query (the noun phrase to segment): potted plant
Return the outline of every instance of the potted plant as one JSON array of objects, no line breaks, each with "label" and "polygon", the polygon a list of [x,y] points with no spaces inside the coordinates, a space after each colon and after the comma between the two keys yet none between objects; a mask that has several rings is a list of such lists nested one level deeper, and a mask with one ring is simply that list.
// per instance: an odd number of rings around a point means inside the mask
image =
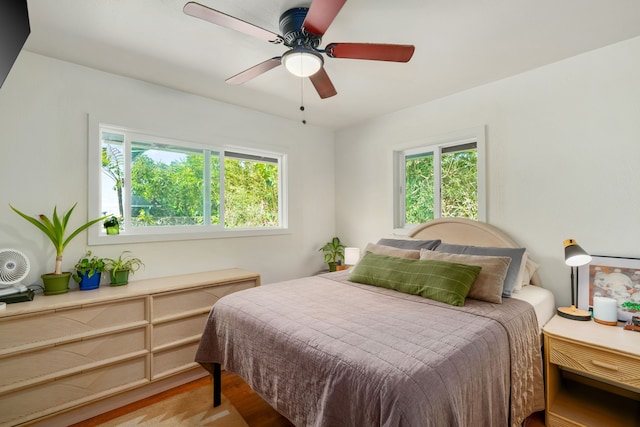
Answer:
[{"label": "potted plant", "polygon": [[118,218],[114,215],[112,215],[107,218],[103,223],[103,225],[106,231],[107,235],[115,235],[119,234],[119,230],[120,226]]},{"label": "potted plant", "polygon": [[324,252],[324,261],[328,264],[330,272],[336,271],[339,264],[344,256],[344,252],[345,246],[343,245],[338,237],[333,237],[331,241],[328,242],[319,250]]},{"label": "potted plant", "polygon": [[140,267],[145,265],[140,259],[133,256],[130,251],[123,251],[117,259],[105,258],[105,268],[110,271],[111,282],[111,286],[115,286],[126,285],[130,274],[134,274]]},{"label": "potted plant", "polygon": [[88,251],[85,255],[79,259],[75,266],[75,272],[72,276],[79,285],[79,290],[90,290],[98,288],[100,286],[101,274],[105,269],[105,264],[103,259],[92,255],[92,251]]},{"label": "potted plant", "polygon": [[51,241],[56,251],[55,269],[53,273],[46,273],[41,276],[44,284],[44,295],[50,295],[59,294],[68,292],[68,285],[71,274],[70,272],[62,272],[62,259],[64,250],[69,243],[80,233],[94,224],[104,219],[104,217],[91,220],[82,225],[65,237],[66,229],[71,215],[77,204],[76,203],[60,218],[57,212],[57,207],[54,206],[53,214],[51,219],[42,213],[37,217],[32,217],[27,215],[10,205],[11,209],[19,215],[42,231]]}]

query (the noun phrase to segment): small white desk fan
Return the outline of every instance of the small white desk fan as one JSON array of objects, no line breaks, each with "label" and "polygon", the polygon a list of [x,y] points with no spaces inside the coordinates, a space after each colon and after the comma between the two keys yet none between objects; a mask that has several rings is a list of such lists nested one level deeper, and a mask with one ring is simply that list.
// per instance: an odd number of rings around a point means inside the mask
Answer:
[{"label": "small white desk fan", "polygon": [[28,288],[20,282],[26,278],[30,270],[30,264],[28,259],[21,251],[14,249],[0,249],[0,297],[3,297],[28,291]]}]

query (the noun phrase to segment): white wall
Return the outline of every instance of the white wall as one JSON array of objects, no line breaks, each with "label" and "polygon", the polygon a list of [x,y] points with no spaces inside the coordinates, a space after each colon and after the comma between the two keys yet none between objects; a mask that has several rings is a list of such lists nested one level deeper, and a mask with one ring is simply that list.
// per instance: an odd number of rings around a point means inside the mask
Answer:
[{"label": "white wall", "polygon": [[336,231],[347,244],[361,247],[392,231],[392,151],[394,146],[485,124],[487,131],[487,221],[503,229],[531,252],[531,257],[541,264],[540,273],[544,286],[554,291],[558,305],[565,305],[570,301],[569,272],[563,261],[563,239],[574,238],[590,254],[633,257],[640,257],[640,68],[640,38],[635,38],[487,85],[395,113],[356,127],[338,132],[336,139]]},{"label": "white wall", "polygon": [[[261,272],[264,283],[310,274],[324,266],[317,248],[337,233],[347,245],[364,247],[367,243],[392,232],[392,149],[410,142],[486,124],[488,160],[488,221],[506,231],[528,249],[539,264],[543,284],[555,292],[559,305],[569,302],[568,269],[563,265],[562,240],[573,237],[591,254],[639,257],[640,167],[640,37],[588,53],[520,75],[392,114],[362,125],[338,132],[335,138],[332,132],[138,81],[70,64],[23,51],[0,91],[0,246],[24,250],[33,262],[30,282],[53,268],[54,252],[44,236],[8,208],[9,202],[29,213],[50,212],[54,204],[64,208],[79,202],[74,217],[77,224],[87,219],[87,113],[95,114],[110,121],[186,139],[201,140],[210,136],[226,136],[287,151],[290,157],[290,234],[270,237],[220,239],[90,247],[95,253],[111,257],[128,248],[144,259],[147,268],[137,273],[134,279],[237,266]],[[86,232],[69,245],[62,265],[70,268],[86,248]]]},{"label": "white wall", "polygon": [[[0,91],[0,248],[16,248],[26,253],[33,266],[27,283],[39,282],[39,274],[53,271],[55,252],[45,235],[10,210],[9,203],[29,214],[51,213],[54,205],[65,211],[77,201],[78,205],[71,219],[73,229],[87,220],[88,178],[87,165],[88,113],[110,123],[129,126],[165,136],[197,141],[228,137],[247,142],[248,146],[274,148],[289,154],[289,209],[290,234],[274,236],[97,246],[90,247],[94,254],[110,257],[117,256],[123,249],[131,250],[145,262],[146,268],[136,273],[132,280],[231,267],[238,267],[260,272],[264,283],[312,274],[323,267],[323,258],[317,249],[333,236],[335,227],[334,162],[334,134],[330,131],[252,111],[139,81],[121,77],[23,51]],[[88,247],[86,231],[70,244],[64,254],[63,268],[70,269]]]}]

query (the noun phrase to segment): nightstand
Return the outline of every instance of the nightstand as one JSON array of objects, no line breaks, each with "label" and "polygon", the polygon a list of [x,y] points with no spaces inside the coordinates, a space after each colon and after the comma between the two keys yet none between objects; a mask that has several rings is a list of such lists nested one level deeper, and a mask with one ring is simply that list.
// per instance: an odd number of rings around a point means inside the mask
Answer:
[{"label": "nightstand", "polygon": [[620,326],[606,326],[591,321],[583,322],[566,319],[556,315],[543,327],[544,337],[546,404],[545,418],[547,427],[562,426],[640,426],[640,332],[626,331]]}]

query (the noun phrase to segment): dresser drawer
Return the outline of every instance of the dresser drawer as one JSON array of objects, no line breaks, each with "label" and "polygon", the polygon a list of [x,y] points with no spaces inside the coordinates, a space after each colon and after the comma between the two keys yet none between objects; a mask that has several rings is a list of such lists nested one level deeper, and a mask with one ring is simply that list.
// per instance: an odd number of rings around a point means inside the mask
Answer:
[{"label": "dresser drawer", "polygon": [[152,322],[164,319],[179,316],[188,313],[204,312],[208,313],[215,302],[222,297],[237,291],[254,287],[256,284],[255,280],[248,280],[230,284],[205,287],[189,290],[185,290],[152,295]]},{"label": "dresser drawer", "polygon": [[18,386],[23,386],[54,379],[63,375],[84,370],[138,355],[146,354],[146,335],[147,327],[138,327],[138,328],[104,336],[96,337],[45,348],[35,351],[17,354],[9,357],[0,358],[0,394],[4,390]]},{"label": "dresser drawer", "polygon": [[571,342],[572,343],[551,337],[549,338],[550,350],[550,363],[566,367],[576,371],[584,373],[640,391],[640,358],[636,358],[612,352],[605,351]]},{"label": "dresser drawer", "polygon": [[99,369],[84,372],[78,375],[62,378],[30,388],[15,391],[8,395],[1,396],[2,404],[2,411],[0,411],[0,425],[5,426],[16,425],[27,420],[40,417],[84,403],[88,402],[94,399],[136,387],[149,382],[146,376],[147,356],[143,356]]},{"label": "dresser drawer", "polygon": [[0,319],[0,355],[57,342],[62,339],[67,341],[98,334],[102,331],[113,330],[124,327],[131,327],[147,323],[145,306],[146,297],[141,298],[120,300],[113,302],[88,305],[69,309],[55,310],[34,315],[22,315]]},{"label": "dresser drawer", "polygon": [[151,379],[154,380],[182,371],[200,366],[195,361],[195,355],[200,341],[196,341],[164,351],[159,351],[152,354],[152,372]]},{"label": "dresser drawer", "polygon": [[199,315],[160,323],[153,326],[152,335],[152,342],[151,349],[153,350],[178,344],[184,343],[184,340],[199,338],[203,331],[208,317],[207,313]]}]

